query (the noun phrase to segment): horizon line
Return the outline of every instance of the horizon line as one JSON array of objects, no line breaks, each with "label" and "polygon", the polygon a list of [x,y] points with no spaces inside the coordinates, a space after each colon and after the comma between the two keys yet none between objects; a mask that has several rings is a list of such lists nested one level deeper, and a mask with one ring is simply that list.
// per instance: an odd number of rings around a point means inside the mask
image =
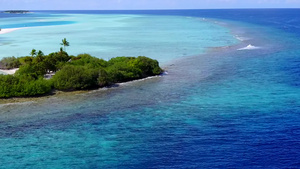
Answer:
[{"label": "horizon line", "polygon": [[265,7],[261,8],[259,7],[247,8],[242,7],[240,8],[183,8],[165,9],[0,9],[2,11],[18,11],[16,10],[25,11],[62,11],[99,11],[140,11],[142,10],[147,11],[164,10],[226,10],[243,9],[300,9],[300,7],[283,7],[285,8],[277,7]]}]

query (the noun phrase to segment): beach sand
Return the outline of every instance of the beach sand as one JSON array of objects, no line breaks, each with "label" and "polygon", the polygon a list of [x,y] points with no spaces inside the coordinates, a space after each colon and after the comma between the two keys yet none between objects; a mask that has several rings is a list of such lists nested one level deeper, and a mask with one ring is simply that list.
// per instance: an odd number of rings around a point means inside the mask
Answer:
[{"label": "beach sand", "polygon": [[15,74],[15,72],[20,68],[17,68],[8,70],[0,69],[0,75],[3,71],[3,74]]},{"label": "beach sand", "polygon": [[1,29],[0,34],[4,34],[12,32],[16,30],[23,29],[21,28],[11,28],[7,29]]}]

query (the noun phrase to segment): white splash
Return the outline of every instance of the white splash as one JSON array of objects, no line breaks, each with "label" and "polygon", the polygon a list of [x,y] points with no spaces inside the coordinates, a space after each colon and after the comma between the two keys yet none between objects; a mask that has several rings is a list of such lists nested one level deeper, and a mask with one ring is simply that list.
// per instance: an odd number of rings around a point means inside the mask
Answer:
[{"label": "white splash", "polygon": [[249,45],[243,48],[237,49],[238,50],[253,50],[261,48],[259,47],[254,46],[250,44],[249,44]]}]

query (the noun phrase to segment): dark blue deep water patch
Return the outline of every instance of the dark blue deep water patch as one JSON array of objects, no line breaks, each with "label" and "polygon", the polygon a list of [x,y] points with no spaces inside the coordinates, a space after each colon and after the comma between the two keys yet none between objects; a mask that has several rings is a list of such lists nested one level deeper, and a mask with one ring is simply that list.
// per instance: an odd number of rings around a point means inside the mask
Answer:
[{"label": "dark blue deep water patch", "polygon": [[[169,74],[159,78],[155,78],[90,93],[51,97],[41,101],[17,104],[0,105],[0,168],[128,168],[132,169],[151,168],[300,168],[300,76],[299,9],[250,9],[248,10],[179,10],[157,11],[46,11],[47,14],[127,14],[172,15],[212,18],[236,21],[243,27],[247,24],[246,34],[250,30],[248,43],[266,44],[255,50],[244,50],[228,49],[176,61],[167,67]],[[42,23],[28,22],[33,26],[43,26],[59,24],[71,24],[68,22],[49,22]],[[264,35],[264,30],[256,30],[255,23],[276,32],[276,37],[269,33]]]}]

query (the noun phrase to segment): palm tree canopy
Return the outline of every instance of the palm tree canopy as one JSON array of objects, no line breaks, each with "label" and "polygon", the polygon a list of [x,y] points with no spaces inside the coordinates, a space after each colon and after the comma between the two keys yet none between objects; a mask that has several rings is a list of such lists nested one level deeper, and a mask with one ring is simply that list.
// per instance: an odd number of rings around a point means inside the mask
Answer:
[{"label": "palm tree canopy", "polygon": [[40,49],[37,54],[37,56],[44,56],[44,54]]},{"label": "palm tree canopy", "polygon": [[69,46],[69,43],[66,39],[65,37],[63,40],[62,38],[62,43],[60,44],[64,46],[64,48],[65,52],[66,50],[65,51],[66,46]]},{"label": "palm tree canopy", "polygon": [[30,54],[33,58],[34,55],[36,55],[36,51],[37,50],[33,49],[32,50],[30,53]]},{"label": "palm tree canopy", "polygon": [[69,46],[69,43],[66,39],[65,37],[63,40],[62,38],[62,42],[61,45],[65,46]]}]

